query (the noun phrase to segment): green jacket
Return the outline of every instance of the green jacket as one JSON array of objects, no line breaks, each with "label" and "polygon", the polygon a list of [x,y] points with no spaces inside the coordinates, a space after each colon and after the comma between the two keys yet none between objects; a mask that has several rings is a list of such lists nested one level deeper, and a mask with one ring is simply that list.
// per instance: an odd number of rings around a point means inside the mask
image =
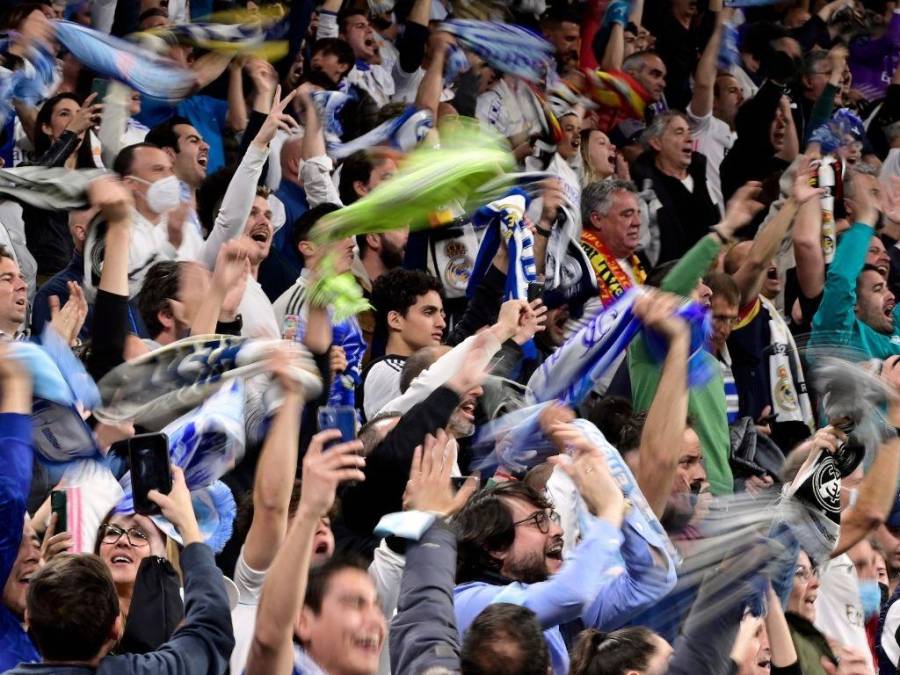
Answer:
[{"label": "green jacket", "polygon": [[813,347],[836,346],[852,350],[864,359],[877,358],[884,359],[900,353],[900,337],[895,313],[894,334],[880,333],[858,319],[855,314],[857,280],[863,269],[870,241],[875,229],[859,221],[843,234],[837,247],[833,261],[828,270],[822,300],[813,320],[809,345]]},{"label": "green jacket", "polygon": [[821,658],[826,657],[834,663],[837,661],[825,637],[806,619],[791,612],[786,612],[785,617],[788,624],[791,637],[796,651],[801,672],[805,675],[827,675],[821,664]]},{"label": "green jacket", "polygon": [[[705,386],[689,390],[688,411],[694,422],[694,430],[699,437],[706,470],[712,493],[716,495],[733,493],[733,477],[729,462],[731,442],[726,413],[726,404],[723,380],[717,358],[705,350],[702,355],[712,373],[712,378]],[[688,297],[720,251],[720,245],[712,236],[703,238],[689,250],[666,276],[661,285],[662,290]],[[637,413],[646,410],[650,407],[661,376],[661,365],[654,362],[647,351],[643,338],[633,341],[629,349],[628,361],[634,409]]]}]

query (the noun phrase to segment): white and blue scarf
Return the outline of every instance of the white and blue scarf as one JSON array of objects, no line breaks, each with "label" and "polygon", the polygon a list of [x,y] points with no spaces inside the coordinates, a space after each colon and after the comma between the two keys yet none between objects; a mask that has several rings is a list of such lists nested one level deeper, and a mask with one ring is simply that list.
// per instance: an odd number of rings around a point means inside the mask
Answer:
[{"label": "white and blue scarf", "polygon": [[[244,386],[240,380],[235,380],[209,398],[198,408],[174,421],[163,430],[168,438],[171,463],[183,469],[186,483],[191,492],[200,529],[207,544],[216,551],[220,551],[230,537],[235,511],[234,500],[228,488],[217,479],[230,470],[243,458],[245,450],[244,409]],[[129,473],[121,481],[125,495],[116,507],[116,512],[133,512],[133,497]],[[180,540],[173,526],[163,517],[154,515],[154,520],[168,536]]]},{"label": "white and blue scarf", "polygon": [[524,220],[529,201],[526,193],[520,189],[515,189],[505,197],[494,201],[479,209],[473,215],[472,221],[475,226],[486,228],[467,287],[467,295],[471,299],[490,266],[502,239],[507,248],[509,265],[507,272],[504,300],[515,299],[527,299],[528,284],[533,282],[537,279],[534,252],[534,239]]},{"label": "white and blue scarf", "polygon": [[431,111],[408,106],[401,115],[385,122],[363,135],[345,143],[341,143],[334,132],[341,129],[334,112],[334,106],[329,110],[326,103],[326,115],[329,115],[328,122],[333,125],[331,129],[326,128],[328,142],[327,147],[328,155],[335,159],[342,159],[360,150],[365,150],[378,146],[388,147],[405,153],[414,149],[425,137],[433,127],[433,116]]},{"label": "white and blue scarf", "polygon": [[517,76],[534,83],[541,83],[546,75],[555,49],[550,43],[524,27],[489,21],[465,20],[450,20],[440,24],[439,29],[454,35],[461,47],[474,53],[485,61],[491,68]]},{"label": "white and blue scarf", "polygon": [[108,77],[121,82],[145,95],[171,102],[177,102],[187,97],[193,92],[197,82],[196,75],[192,71],[135,44],[84,26],[66,21],[53,21],[58,41],[74,55],[76,59],[102,77]]}]

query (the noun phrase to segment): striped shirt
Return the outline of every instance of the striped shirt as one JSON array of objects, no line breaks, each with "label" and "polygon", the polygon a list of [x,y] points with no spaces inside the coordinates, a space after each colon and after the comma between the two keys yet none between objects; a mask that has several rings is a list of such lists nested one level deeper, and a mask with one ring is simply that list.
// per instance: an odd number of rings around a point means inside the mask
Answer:
[{"label": "striped shirt", "polygon": [[718,358],[724,385],[727,419],[729,426],[735,423],[740,417],[738,390],[735,381],[731,368],[731,359],[726,345],[723,349]]}]

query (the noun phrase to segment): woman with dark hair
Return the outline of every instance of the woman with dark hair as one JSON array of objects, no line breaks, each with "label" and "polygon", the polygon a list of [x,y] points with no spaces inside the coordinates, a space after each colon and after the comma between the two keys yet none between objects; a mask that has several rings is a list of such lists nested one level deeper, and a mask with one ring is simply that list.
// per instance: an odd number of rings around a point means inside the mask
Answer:
[{"label": "woman with dark hair", "polygon": [[47,100],[40,109],[36,119],[34,134],[34,164],[48,167],[85,168],[101,167],[99,146],[95,151],[89,129],[99,124],[102,105],[93,103],[97,94],[88,95],[82,106],[79,97],[72,93],[61,93]]},{"label": "woman with dark hair", "polygon": [[628,627],[608,633],[593,629],[584,630],[579,636],[571,652],[570,675],[663,675],[667,672],[669,660],[672,654],[672,647],[663,639],[651,630],[643,627]]},{"label": "woman with dark hair", "polygon": [[[49,99],[44,103],[37,116],[34,129],[34,165],[48,167],[62,167],[73,169],[102,167],[99,145],[92,141],[89,129],[99,123],[101,106],[93,103],[95,95],[90,95],[81,106],[79,97],[70,93],[61,93]],[[37,262],[38,283],[40,284],[70,264],[75,253],[73,238],[69,232],[68,212],[45,210],[23,204],[23,217],[28,247]]]}]

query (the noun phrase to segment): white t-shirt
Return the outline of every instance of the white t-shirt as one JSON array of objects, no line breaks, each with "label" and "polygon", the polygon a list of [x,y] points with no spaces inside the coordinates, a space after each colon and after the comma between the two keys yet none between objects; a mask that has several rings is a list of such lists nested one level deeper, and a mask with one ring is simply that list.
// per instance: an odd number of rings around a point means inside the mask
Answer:
[{"label": "white t-shirt", "polygon": [[724,207],[720,175],[720,166],[726,154],[733,146],[737,136],[723,121],[713,116],[711,112],[702,117],[698,117],[692,113],[690,106],[687,107],[687,115],[694,140],[694,150],[706,156],[707,161],[706,172],[708,190],[712,199],[724,214]]},{"label": "white t-shirt", "polygon": [[817,599],[815,627],[821,631],[825,636],[858,650],[865,655],[869,669],[873,668],[872,657],[867,638],[856,570],[852,560],[847,554],[843,554],[823,565],[820,571],[820,587]]},{"label": "white t-shirt", "polygon": [[239,312],[242,316],[243,325],[241,335],[246,337],[281,339],[281,329],[274,312],[271,302],[266,295],[258,281],[251,277],[247,281],[247,285],[239,306]]},{"label": "white t-shirt", "polygon": [[248,566],[244,558],[244,549],[242,546],[236,565],[233,578],[238,590],[238,603],[231,613],[235,642],[235,646],[230,659],[231,672],[239,674],[244,672],[253,638],[257,609],[266,572],[254,570]]},{"label": "white t-shirt", "polygon": [[407,357],[397,356],[388,356],[373,364],[368,370],[363,387],[363,404],[366,418],[370,420],[388,403],[400,396],[400,376]]}]

